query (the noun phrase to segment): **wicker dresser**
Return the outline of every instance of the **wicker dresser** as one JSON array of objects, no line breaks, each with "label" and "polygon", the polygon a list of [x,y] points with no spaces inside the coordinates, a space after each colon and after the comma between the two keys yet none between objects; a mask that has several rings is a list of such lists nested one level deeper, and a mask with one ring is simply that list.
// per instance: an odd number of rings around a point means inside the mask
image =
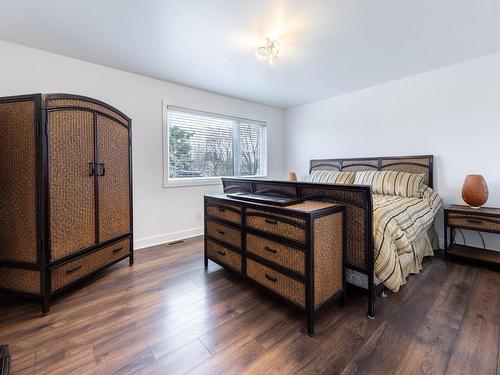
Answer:
[{"label": "wicker dresser", "polygon": [[64,94],[33,95],[0,98],[0,291],[40,299],[44,313],[48,311],[50,298],[101,269],[127,258],[133,263],[132,231],[131,121],[126,115],[106,104],[90,98]]},{"label": "wicker dresser", "polygon": [[309,335],[314,333],[314,316],[321,308],[341,298],[345,299],[344,276],[343,266],[345,250],[344,231],[344,206],[316,201],[306,201],[286,207],[278,207],[267,204],[246,202],[230,198],[223,195],[205,195],[205,267],[207,268],[209,259],[236,273],[254,285],[265,290],[280,300],[290,304],[307,314]]}]

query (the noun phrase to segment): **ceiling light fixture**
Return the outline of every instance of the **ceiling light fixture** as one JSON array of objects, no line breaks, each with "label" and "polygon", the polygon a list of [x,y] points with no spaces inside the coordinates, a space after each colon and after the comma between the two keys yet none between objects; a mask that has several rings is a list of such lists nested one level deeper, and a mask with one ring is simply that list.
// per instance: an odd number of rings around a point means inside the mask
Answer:
[{"label": "ceiling light fixture", "polygon": [[259,59],[268,59],[270,64],[271,65],[275,65],[277,61],[277,57],[281,55],[282,49],[280,41],[276,39],[267,38],[265,46],[258,47],[256,51],[256,54]]}]

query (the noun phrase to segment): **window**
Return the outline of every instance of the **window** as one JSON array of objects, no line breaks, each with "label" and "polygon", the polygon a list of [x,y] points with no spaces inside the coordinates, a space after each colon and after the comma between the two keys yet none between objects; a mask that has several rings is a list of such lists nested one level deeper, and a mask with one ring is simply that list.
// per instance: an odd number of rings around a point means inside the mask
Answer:
[{"label": "window", "polygon": [[164,106],[165,128],[165,185],[183,185],[190,184],[219,183],[219,178],[226,176],[265,176],[267,160],[266,151],[266,123],[252,120],[198,111],[172,106]]}]

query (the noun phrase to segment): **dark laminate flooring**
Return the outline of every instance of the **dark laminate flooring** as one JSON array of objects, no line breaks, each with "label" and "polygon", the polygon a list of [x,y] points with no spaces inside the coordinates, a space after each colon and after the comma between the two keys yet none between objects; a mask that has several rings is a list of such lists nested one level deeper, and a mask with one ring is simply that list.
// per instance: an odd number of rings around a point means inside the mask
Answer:
[{"label": "dark laminate flooring", "polygon": [[374,321],[366,318],[366,295],[356,290],[351,291],[346,309],[334,304],[318,316],[315,337],[309,337],[305,332],[305,322],[303,316],[254,289],[211,262],[207,273],[203,270],[202,241],[199,237],[175,246],[160,246],[136,251],[136,265],[129,267],[126,261],[114,266],[53,302],[50,314],[41,318],[39,304],[0,296],[0,342],[9,342],[12,359],[12,374],[183,374],[321,374],[417,374],[499,374],[500,298],[500,272],[446,262],[438,258],[426,260],[421,275],[409,277],[408,284],[396,294],[390,293],[387,299],[377,299],[377,315]]}]

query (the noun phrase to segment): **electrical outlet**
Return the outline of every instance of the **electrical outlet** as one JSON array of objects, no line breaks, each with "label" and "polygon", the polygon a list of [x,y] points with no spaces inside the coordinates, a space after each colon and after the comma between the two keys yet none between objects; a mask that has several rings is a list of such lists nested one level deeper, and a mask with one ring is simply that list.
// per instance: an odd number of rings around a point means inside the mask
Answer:
[{"label": "electrical outlet", "polygon": [[196,217],[197,220],[202,220],[202,213],[201,212],[197,212]]}]

